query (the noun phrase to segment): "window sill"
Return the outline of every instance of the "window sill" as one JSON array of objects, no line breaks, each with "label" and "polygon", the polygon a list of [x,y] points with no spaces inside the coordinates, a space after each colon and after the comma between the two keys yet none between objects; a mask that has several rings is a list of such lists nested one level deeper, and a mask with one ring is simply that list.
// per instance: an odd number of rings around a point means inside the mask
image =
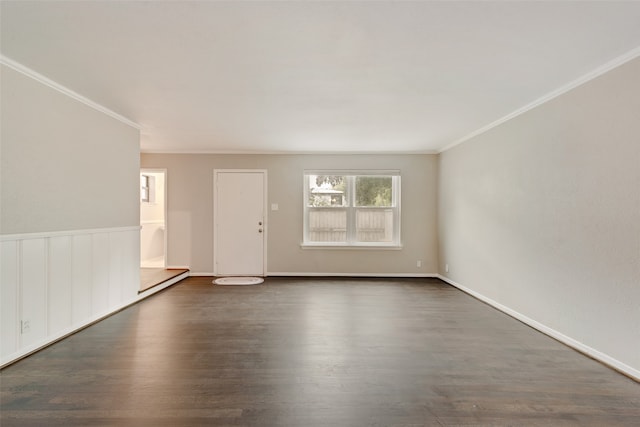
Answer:
[{"label": "window sill", "polygon": [[303,243],[299,246],[304,250],[319,250],[317,249],[324,250],[402,250],[403,246],[400,244],[345,244],[327,243],[329,244],[321,243]]}]

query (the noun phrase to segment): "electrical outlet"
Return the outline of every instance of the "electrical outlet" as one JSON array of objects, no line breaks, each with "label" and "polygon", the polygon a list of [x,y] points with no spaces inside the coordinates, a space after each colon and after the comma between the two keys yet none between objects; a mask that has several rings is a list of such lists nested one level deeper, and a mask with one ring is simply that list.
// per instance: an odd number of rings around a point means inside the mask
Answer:
[{"label": "electrical outlet", "polygon": [[422,267],[422,262],[421,260],[417,260],[416,263],[416,267],[418,268]]},{"label": "electrical outlet", "polygon": [[21,322],[21,333],[24,334],[30,332],[30,321],[28,320],[24,320],[22,321]]},{"label": "electrical outlet", "polygon": [[449,270],[449,264],[447,264],[449,263],[445,264],[445,272],[447,272],[448,274]]}]

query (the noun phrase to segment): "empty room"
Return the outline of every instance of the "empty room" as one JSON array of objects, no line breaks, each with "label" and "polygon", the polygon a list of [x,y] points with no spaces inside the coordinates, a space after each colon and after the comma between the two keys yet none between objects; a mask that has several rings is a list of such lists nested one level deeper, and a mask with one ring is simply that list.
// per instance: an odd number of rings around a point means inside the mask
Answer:
[{"label": "empty room", "polygon": [[1,426],[205,426],[635,426],[640,418],[640,1],[29,1],[1,0],[0,7],[0,420]]}]

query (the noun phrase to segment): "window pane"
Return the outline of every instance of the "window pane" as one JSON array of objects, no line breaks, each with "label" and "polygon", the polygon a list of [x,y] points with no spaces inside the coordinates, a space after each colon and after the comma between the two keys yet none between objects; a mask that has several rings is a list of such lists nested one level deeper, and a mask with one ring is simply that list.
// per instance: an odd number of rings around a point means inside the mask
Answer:
[{"label": "window pane", "polygon": [[309,215],[308,231],[310,241],[319,242],[346,242],[346,234],[347,214],[346,210],[310,210]]},{"label": "window pane", "polygon": [[341,207],[347,205],[346,188],[346,178],[343,176],[309,175],[309,195],[308,206],[315,207]]},{"label": "window pane", "polygon": [[356,239],[360,242],[393,242],[393,209],[358,209],[356,213]]},{"label": "window pane", "polygon": [[383,207],[392,206],[392,176],[356,176],[356,206],[362,206]]}]

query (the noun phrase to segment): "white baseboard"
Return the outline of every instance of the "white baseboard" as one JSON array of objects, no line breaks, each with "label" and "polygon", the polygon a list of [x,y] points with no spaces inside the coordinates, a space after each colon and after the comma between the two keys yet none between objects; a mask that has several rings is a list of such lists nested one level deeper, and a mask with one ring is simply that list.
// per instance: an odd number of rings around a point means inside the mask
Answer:
[{"label": "white baseboard", "polygon": [[485,303],[539,331],[587,356],[596,360],[612,368],[635,380],[640,382],[640,371],[619,361],[612,357],[588,346],[549,327],[541,323],[503,305],[442,275],[437,275],[438,278]]},{"label": "white baseboard", "polygon": [[346,277],[344,278],[353,277],[369,277],[374,278],[378,277],[383,278],[437,278],[438,274],[426,273],[354,273],[316,272],[268,272],[266,276],[298,277]]},{"label": "white baseboard", "polygon": [[51,335],[38,342],[20,349],[14,353],[7,356],[5,361],[4,359],[0,365],[1,369],[55,343],[84,329],[123,310],[160,291],[190,276],[188,271],[159,285],[149,289],[141,293],[134,299],[125,303],[121,306],[115,307],[86,319],[81,323],[60,331],[54,335]]},{"label": "white baseboard", "polygon": [[162,290],[167,288],[172,285],[180,281],[189,277],[190,275],[188,271],[183,273],[166,281],[161,284],[148,289],[140,293],[136,301],[137,302]]},{"label": "white baseboard", "polygon": [[64,329],[55,334],[50,335],[35,343],[21,348],[14,353],[7,356],[5,361],[4,359],[0,365],[1,369],[24,358],[59,341],[84,329],[112,315],[133,304],[138,301],[127,302],[123,307],[115,307],[109,310],[86,319],[82,323]]},{"label": "white baseboard", "polygon": [[[354,273],[316,272],[266,272],[264,277],[275,277],[279,276],[284,277],[346,277],[344,278],[353,277],[368,277],[375,278],[375,277],[386,278],[439,278],[438,274],[432,273]],[[205,272],[191,272],[189,276],[198,277],[215,277],[215,273]]]}]

